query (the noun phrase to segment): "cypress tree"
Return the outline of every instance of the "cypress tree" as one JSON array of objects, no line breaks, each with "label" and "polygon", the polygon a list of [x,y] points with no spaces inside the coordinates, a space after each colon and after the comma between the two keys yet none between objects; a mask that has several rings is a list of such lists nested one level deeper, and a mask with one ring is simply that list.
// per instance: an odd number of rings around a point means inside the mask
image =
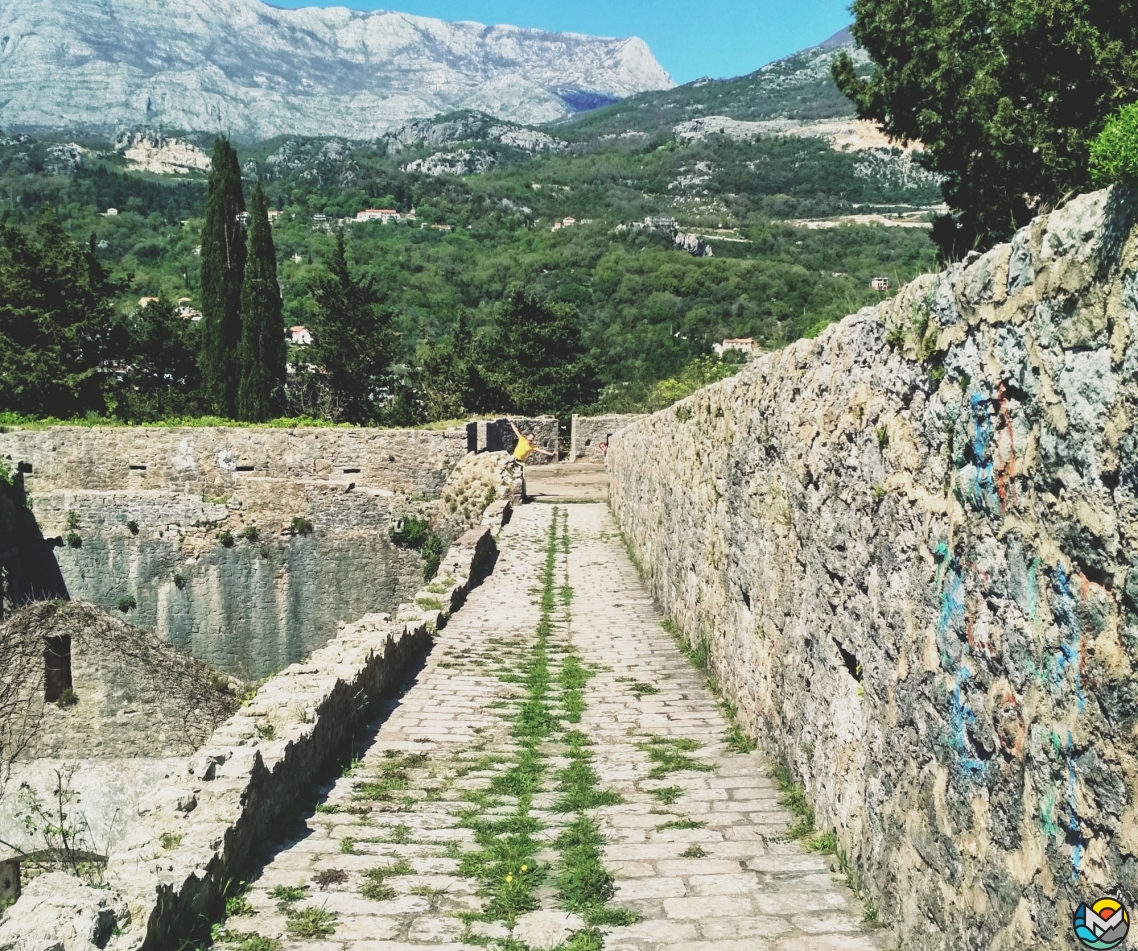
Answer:
[{"label": "cypress tree", "polygon": [[220,137],[215,143],[208,182],[201,251],[201,299],[202,303],[201,354],[200,359],[203,395],[215,413],[231,418],[235,415],[239,380],[237,358],[241,337],[241,296],[246,259],[245,236],[238,217],[245,209],[237,154],[226,138]]},{"label": "cypress tree", "polygon": [[238,419],[250,422],[263,422],[274,417],[280,409],[285,378],[286,349],[283,330],[282,301],[277,276],[276,253],[269,222],[264,192],[259,182],[252,195],[246,266],[241,301],[242,336],[239,357]]},{"label": "cypress tree", "polygon": [[337,233],[335,250],[326,275],[317,281],[313,290],[316,306],[314,316],[314,360],[326,372],[338,410],[338,418],[359,425],[374,423],[382,419],[384,402],[392,396],[394,384],[391,366],[397,354],[397,342],[391,327],[392,315],[381,303],[372,285],[359,280],[351,274],[347,261],[343,230]]}]

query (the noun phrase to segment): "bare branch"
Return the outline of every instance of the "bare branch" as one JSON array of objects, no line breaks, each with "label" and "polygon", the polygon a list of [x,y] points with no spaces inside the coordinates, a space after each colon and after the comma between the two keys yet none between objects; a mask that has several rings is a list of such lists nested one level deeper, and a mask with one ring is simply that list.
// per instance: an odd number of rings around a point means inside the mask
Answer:
[{"label": "bare branch", "polygon": [[30,745],[42,718],[43,706],[45,641],[38,630],[43,622],[32,624],[30,630],[19,622],[20,613],[0,625],[0,798],[2,796],[14,762]]}]

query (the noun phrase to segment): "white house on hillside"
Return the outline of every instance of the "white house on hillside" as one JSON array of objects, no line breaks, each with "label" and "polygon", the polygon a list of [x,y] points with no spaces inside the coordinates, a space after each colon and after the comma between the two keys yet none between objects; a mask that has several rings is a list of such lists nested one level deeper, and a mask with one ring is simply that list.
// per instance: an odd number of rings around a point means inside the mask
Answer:
[{"label": "white house on hillside", "polygon": [[373,221],[379,221],[384,224],[391,223],[396,223],[402,220],[402,216],[395,209],[368,209],[358,213],[355,219],[358,223]]},{"label": "white house on hillside", "polygon": [[750,355],[759,352],[760,348],[757,342],[752,338],[734,338],[732,339],[726,339],[720,344],[713,345],[713,350],[718,356],[722,357],[724,353],[733,351],[740,352]]}]

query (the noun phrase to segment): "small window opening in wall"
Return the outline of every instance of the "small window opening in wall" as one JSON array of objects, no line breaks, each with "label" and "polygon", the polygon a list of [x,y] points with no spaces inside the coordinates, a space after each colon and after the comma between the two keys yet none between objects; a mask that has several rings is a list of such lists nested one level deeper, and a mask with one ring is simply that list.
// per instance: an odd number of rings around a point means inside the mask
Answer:
[{"label": "small window opening in wall", "polygon": [[0,862],[0,907],[7,907],[20,897],[21,889],[21,865],[19,860],[8,860]]},{"label": "small window opening in wall", "polygon": [[343,471],[344,474],[360,474],[362,469],[358,468],[344,468]]},{"label": "small window opening in wall", "polygon": [[45,702],[52,703],[58,702],[65,692],[72,690],[71,637],[65,635],[45,638],[44,660],[45,666]]},{"label": "small window opening in wall", "polygon": [[247,465],[245,466],[237,466],[236,469],[237,472],[251,472],[255,471],[255,467]]},{"label": "small window opening in wall", "polygon": [[19,462],[17,469],[18,473],[25,474],[33,474],[33,464],[26,462]]},{"label": "small window opening in wall", "polygon": [[148,467],[144,465],[133,464],[129,466],[130,471],[147,471]]}]

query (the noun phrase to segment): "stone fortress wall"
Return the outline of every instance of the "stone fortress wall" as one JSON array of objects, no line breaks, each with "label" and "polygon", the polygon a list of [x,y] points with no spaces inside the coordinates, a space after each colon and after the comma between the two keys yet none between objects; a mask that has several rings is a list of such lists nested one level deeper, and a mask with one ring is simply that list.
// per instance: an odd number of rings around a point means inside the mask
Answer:
[{"label": "stone fortress wall", "polygon": [[435,432],[314,427],[291,429],[224,427],[58,427],[44,429],[16,429],[0,434],[0,459],[6,457],[32,466],[27,472],[28,491],[38,492],[81,487],[88,490],[178,490],[216,496],[240,490],[254,478],[344,483],[352,482],[410,495],[437,496],[448,476],[468,450],[462,430]]},{"label": "stone fortress wall", "polygon": [[646,418],[642,415],[609,415],[590,417],[574,415],[572,419],[571,441],[568,462],[604,463],[604,455],[598,447],[631,424]]},{"label": "stone fortress wall", "polygon": [[59,590],[29,591],[35,597],[62,595],[113,609],[135,602],[127,618],[232,675],[256,680],[300,659],[329,640],[340,623],[394,607],[419,587],[423,566],[419,553],[392,545],[388,531],[407,515],[428,518],[447,543],[478,522],[492,487],[496,497],[519,493],[500,479],[498,456],[467,457],[466,433],[335,429],[201,428],[61,428],[0,433],[0,460],[22,470],[34,514],[59,566]]},{"label": "stone fortress wall", "polygon": [[1138,471],[1138,250],[1132,193],[1120,187],[1078,198],[1017,234],[1012,242],[906,287],[897,297],[747,366],[741,373],[633,426],[614,438],[612,504],[659,602],[693,641],[707,639],[714,673],[763,747],[804,781],[821,829],[837,829],[837,840],[904,949],[1076,948],[1071,919],[1077,904],[1113,893],[1134,910],[1138,897]]}]

